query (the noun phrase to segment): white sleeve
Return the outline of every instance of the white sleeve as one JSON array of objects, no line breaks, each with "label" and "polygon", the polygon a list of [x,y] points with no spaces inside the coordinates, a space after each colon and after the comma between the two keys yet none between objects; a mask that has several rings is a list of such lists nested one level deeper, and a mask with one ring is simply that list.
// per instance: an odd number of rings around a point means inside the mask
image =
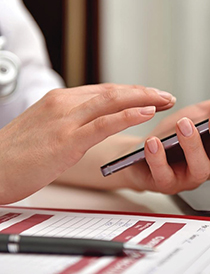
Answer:
[{"label": "white sleeve", "polygon": [[8,102],[0,102],[0,126],[1,128],[21,113],[27,108],[41,98],[45,94],[52,89],[57,88],[64,87],[65,85],[61,77],[56,72],[51,69],[51,66],[47,52],[44,38],[39,28],[33,18],[25,7],[21,0],[0,0],[0,33],[7,38],[6,50],[12,52],[18,56],[21,62],[21,66],[16,93],[17,95],[15,99]]}]

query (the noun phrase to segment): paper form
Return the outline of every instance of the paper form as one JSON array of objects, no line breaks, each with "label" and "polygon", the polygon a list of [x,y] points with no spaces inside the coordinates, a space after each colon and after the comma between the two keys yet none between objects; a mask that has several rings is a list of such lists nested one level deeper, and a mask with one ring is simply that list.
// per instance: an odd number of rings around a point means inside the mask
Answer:
[{"label": "paper form", "polygon": [[0,233],[18,233],[23,235],[93,238],[96,239],[113,240],[151,245],[157,247],[158,251],[153,253],[140,254],[135,257],[84,257],[80,256],[13,254],[0,254],[0,273],[5,274],[19,273],[24,274],[28,273],[33,274],[68,274],[72,273],[91,274],[112,274],[147,273],[183,273],[187,274],[202,273],[210,273],[210,217],[203,220],[186,218],[149,216],[132,214],[82,212],[49,210],[5,207],[0,207]]}]

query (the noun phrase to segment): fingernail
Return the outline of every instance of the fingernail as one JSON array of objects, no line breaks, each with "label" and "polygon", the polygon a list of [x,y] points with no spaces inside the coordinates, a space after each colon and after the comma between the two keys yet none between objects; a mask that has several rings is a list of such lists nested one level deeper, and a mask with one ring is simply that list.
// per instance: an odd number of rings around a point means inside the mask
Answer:
[{"label": "fingernail", "polygon": [[156,109],[156,107],[154,106],[148,106],[146,107],[140,108],[140,113],[144,115],[153,115],[155,113]]},{"label": "fingernail", "polygon": [[175,103],[177,99],[175,98],[177,97],[172,96],[171,102],[174,103]]},{"label": "fingernail", "polygon": [[183,136],[187,137],[191,136],[193,132],[193,128],[188,118],[184,117],[185,118],[180,119],[177,123],[178,126],[180,131],[181,132]]},{"label": "fingernail", "polygon": [[176,98],[169,93],[169,92],[158,90],[160,89],[152,88],[152,87],[148,89],[152,89],[156,92],[162,97],[169,100],[170,101],[174,100]]},{"label": "fingernail", "polygon": [[165,99],[169,99],[167,100],[172,101],[173,96],[169,93],[165,91],[156,90],[156,91],[159,95]]},{"label": "fingernail", "polygon": [[147,143],[149,150],[152,154],[156,154],[158,150],[158,145],[157,141],[155,137],[153,137],[149,139],[148,138]]}]

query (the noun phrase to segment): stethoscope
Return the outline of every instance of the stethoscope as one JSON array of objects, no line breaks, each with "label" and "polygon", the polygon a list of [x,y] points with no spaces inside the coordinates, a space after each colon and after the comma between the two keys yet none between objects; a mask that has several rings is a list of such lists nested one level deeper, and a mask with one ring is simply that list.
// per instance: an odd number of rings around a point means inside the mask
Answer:
[{"label": "stethoscope", "polygon": [[20,70],[20,61],[18,57],[13,53],[4,49],[6,45],[6,38],[0,34],[0,102],[7,101],[13,96],[16,90],[18,77]]}]

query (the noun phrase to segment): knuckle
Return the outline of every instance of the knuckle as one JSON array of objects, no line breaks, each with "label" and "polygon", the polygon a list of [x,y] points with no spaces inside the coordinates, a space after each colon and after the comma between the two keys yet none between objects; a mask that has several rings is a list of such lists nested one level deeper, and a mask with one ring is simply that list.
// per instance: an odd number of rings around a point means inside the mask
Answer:
[{"label": "knuckle", "polygon": [[122,111],[122,118],[123,120],[128,122],[129,121],[134,118],[134,117],[138,115],[139,117],[139,113],[135,110],[132,110],[126,109]]},{"label": "knuckle", "polygon": [[193,181],[197,184],[195,185],[199,185],[204,182],[209,178],[209,172],[205,172],[204,170],[200,170],[202,171],[197,172],[193,174],[192,173]]},{"label": "knuckle", "polygon": [[144,92],[146,89],[146,87],[141,85],[136,85],[134,84],[130,86],[132,87],[130,88],[140,90],[142,92]]},{"label": "knuckle", "polygon": [[103,90],[108,90],[113,89],[114,85],[115,84],[109,83],[103,83],[99,85],[101,86]]},{"label": "knuckle", "polygon": [[[169,181],[163,185],[162,186],[161,191],[163,194],[172,195],[176,194],[178,192],[177,187],[177,185],[175,188],[175,185],[173,181]],[[160,184],[162,183],[160,182],[159,182]]]},{"label": "knuckle", "polygon": [[47,109],[53,109],[58,107],[63,100],[63,97],[60,91],[60,89],[57,89],[53,90],[47,93],[44,98],[44,107]]},{"label": "knuckle", "polygon": [[105,90],[107,91],[103,93],[103,99],[104,97],[105,101],[111,102],[110,101],[112,102],[115,101],[115,102],[118,100],[119,96],[119,92],[118,90],[114,90],[110,89],[111,90]]},{"label": "knuckle", "polygon": [[96,130],[96,131],[100,131],[105,130],[103,129],[107,127],[107,121],[106,117],[102,116],[103,117],[100,117],[95,120],[94,121],[94,126]]},{"label": "knuckle", "polygon": [[160,98],[157,93],[156,93],[154,89],[144,89],[143,91],[146,97],[147,96],[150,100],[154,101],[154,98]]},{"label": "knuckle", "polygon": [[177,188],[178,190],[179,186],[176,181],[175,182],[173,178],[167,178],[168,176],[164,176],[159,177],[156,177],[154,181],[154,189],[158,190],[158,192],[165,194],[173,195],[173,194],[177,193]]},{"label": "knuckle", "polygon": [[135,89],[139,89],[139,86],[134,84],[130,86],[132,87],[130,88]]}]

